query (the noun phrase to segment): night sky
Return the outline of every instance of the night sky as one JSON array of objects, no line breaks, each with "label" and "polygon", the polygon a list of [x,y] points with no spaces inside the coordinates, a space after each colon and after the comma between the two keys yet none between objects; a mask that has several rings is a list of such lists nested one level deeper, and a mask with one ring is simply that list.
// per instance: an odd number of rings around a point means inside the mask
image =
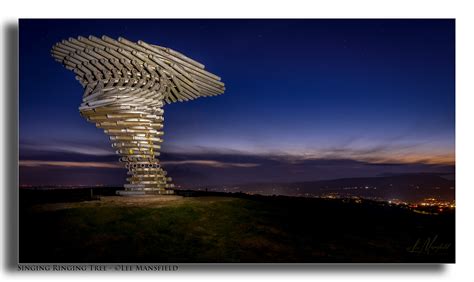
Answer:
[{"label": "night sky", "polygon": [[455,20],[20,20],[20,109],[20,185],[118,185],[124,183],[126,170],[121,168],[105,134],[80,116],[78,109],[84,91],[72,74],[50,56],[50,48],[58,41],[72,37],[104,34],[114,38],[121,36],[133,41],[140,40],[174,49],[204,64],[209,71],[220,76],[226,85],[226,94],[166,106],[162,163],[179,186],[284,181],[302,181],[349,177],[375,176],[388,173],[439,172],[454,172],[455,118]]}]

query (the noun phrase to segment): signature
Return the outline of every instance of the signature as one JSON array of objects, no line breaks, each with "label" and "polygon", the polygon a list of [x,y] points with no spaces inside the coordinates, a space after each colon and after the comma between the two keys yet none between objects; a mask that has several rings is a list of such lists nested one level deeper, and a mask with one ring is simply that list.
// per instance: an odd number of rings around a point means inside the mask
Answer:
[{"label": "signature", "polygon": [[419,238],[412,247],[408,248],[408,252],[417,254],[421,255],[422,254],[430,255],[431,254],[435,254],[446,253],[449,248],[450,248],[452,244],[450,243],[442,243],[438,242],[438,235],[435,235],[433,238],[429,237],[423,240],[424,239]]}]

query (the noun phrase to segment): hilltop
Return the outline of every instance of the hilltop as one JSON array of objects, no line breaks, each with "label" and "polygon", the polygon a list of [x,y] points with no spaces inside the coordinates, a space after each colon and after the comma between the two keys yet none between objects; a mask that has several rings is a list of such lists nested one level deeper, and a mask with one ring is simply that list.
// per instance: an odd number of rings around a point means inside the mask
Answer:
[{"label": "hilltop", "polygon": [[[20,262],[25,263],[136,262],[156,263],[161,262],[454,262],[454,214],[431,215],[417,214],[410,210],[369,201],[358,202],[338,200],[285,197],[281,196],[271,197],[242,195],[238,197],[223,194],[219,196],[159,198],[124,198],[112,196],[103,197],[99,200],[66,203],[20,204]],[[436,238],[436,244],[446,244],[447,248],[435,251],[421,248],[423,242]]]}]

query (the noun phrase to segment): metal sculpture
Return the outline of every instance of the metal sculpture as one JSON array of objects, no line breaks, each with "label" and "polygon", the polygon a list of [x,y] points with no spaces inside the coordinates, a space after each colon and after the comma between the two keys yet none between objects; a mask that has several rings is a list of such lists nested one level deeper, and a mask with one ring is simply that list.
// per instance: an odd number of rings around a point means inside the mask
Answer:
[{"label": "metal sculpture", "polygon": [[82,116],[103,130],[108,135],[114,148],[127,169],[130,177],[126,180],[130,183],[124,185],[126,191],[137,191],[158,194],[174,194],[172,180],[160,165],[158,158],[163,134],[163,105],[175,102],[192,100],[196,98],[222,94],[225,88],[219,77],[206,71],[203,65],[171,49],[139,41],[135,43],[120,37],[116,40],[105,36],[99,38],[92,36],[69,38],[54,45],[51,52],[54,59],[76,74],[76,78],[84,88],[83,101],[79,109]]}]

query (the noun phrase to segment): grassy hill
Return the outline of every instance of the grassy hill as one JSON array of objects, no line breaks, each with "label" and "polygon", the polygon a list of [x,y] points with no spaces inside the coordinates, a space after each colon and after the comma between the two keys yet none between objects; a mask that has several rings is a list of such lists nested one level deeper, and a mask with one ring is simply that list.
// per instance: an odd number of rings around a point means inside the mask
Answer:
[{"label": "grassy hill", "polygon": [[[359,203],[349,201],[282,197],[244,196],[235,197],[229,195],[221,196],[156,198],[150,197],[141,198],[108,196],[96,201],[38,204],[20,204],[20,263],[111,262],[135,263],[191,262],[441,262],[454,262],[454,213],[437,215],[418,214],[406,209],[366,201]],[[435,248],[444,244],[445,248]]]}]

